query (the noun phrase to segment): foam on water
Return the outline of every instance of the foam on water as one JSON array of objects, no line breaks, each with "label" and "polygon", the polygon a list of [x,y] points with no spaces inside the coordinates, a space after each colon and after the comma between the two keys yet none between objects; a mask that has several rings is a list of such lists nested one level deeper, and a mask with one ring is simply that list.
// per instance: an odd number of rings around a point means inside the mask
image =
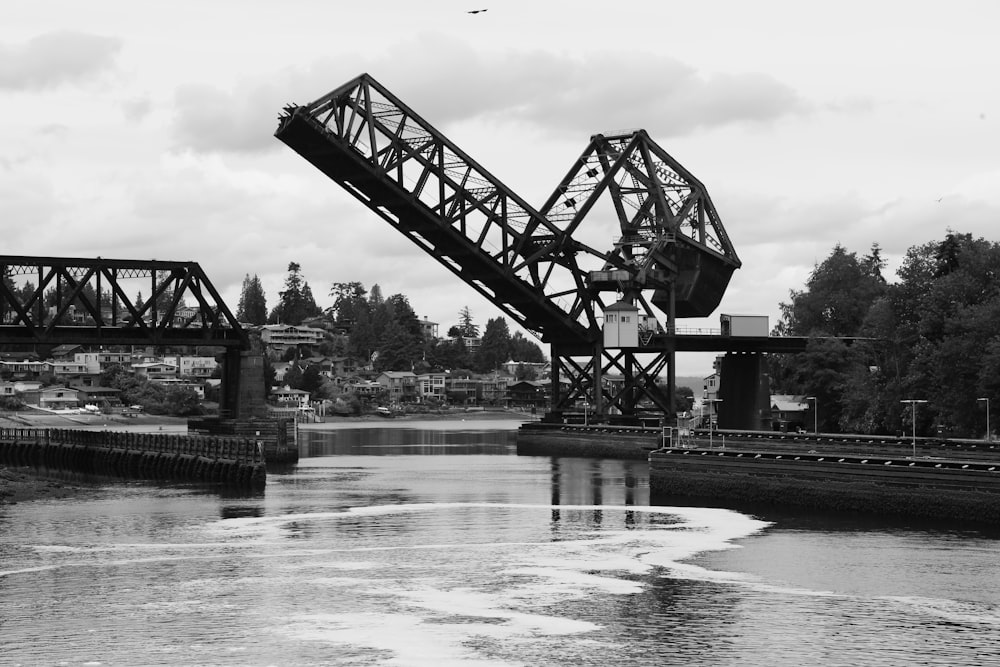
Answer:
[{"label": "foam on water", "polygon": [[[642,579],[657,568],[681,565],[677,561],[705,551],[732,547],[732,540],[755,533],[768,524],[725,510],[689,508],[579,505],[538,505],[491,503],[416,503],[408,504],[354,507],[334,512],[299,513],[285,516],[225,519],[208,527],[213,535],[225,534],[234,539],[268,535],[286,525],[421,512],[448,512],[476,508],[506,512],[510,510],[621,513],[628,512],[666,515],[676,522],[644,525],[636,529],[592,528],[555,539],[526,542],[450,543],[412,543],[383,547],[365,547],[343,551],[372,553],[440,550],[440,556],[427,555],[419,564],[423,575],[415,578],[398,575],[388,562],[383,568],[389,582],[320,575],[311,578],[311,585],[354,588],[354,595],[370,600],[380,611],[362,611],[350,614],[299,614],[279,629],[294,638],[383,651],[392,656],[381,664],[405,664],[506,665],[467,648],[483,641],[538,643],[557,637],[587,639],[583,636],[601,628],[597,621],[569,617],[560,612],[566,602],[584,600],[591,596],[624,596],[641,592],[650,582]],[[488,546],[489,554],[473,555]]]}]

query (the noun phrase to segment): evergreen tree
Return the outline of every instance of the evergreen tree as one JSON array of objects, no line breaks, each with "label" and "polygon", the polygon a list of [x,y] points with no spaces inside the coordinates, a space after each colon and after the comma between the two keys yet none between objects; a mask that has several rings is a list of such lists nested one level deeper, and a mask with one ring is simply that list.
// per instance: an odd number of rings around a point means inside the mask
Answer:
[{"label": "evergreen tree", "polygon": [[305,287],[301,272],[301,268],[298,263],[292,262],[288,264],[288,275],[285,281],[285,289],[279,293],[279,302],[272,311],[269,319],[271,323],[298,325],[315,310],[315,303],[309,304],[304,291]]},{"label": "evergreen tree", "polygon": [[485,328],[480,346],[475,356],[475,367],[480,372],[489,372],[496,369],[510,358],[511,347],[510,343],[511,339],[506,321],[499,317],[488,320]]},{"label": "evergreen tree", "polygon": [[538,344],[524,337],[520,331],[516,331],[510,339],[510,360],[534,363],[544,363],[546,359],[542,350]]},{"label": "evergreen tree", "polygon": [[457,325],[461,333],[460,336],[468,338],[477,338],[479,335],[479,331],[478,326],[474,324],[471,312],[468,306],[464,306],[459,312],[460,320],[459,324]]},{"label": "evergreen tree", "polygon": [[266,324],[267,316],[266,297],[259,277],[255,274],[252,278],[246,273],[242,286],[241,294],[236,315],[238,321],[256,325]]},{"label": "evergreen tree", "polygon": [[322,314],[322,309],[320,309],[316,303],[312,293],[311,288],[308,282],[304,282],[302,289],[302,295],[304,314],[304,319],[316,317]]},{"label": "evergreen tree", "polygon": [[330,293],[334,300],[331,310],[337,323],[349,323],[355,321],[359,311],[368,308],[368,303],[366,297],[367,292],[361,282],[350,282],[346,283],[333,283]]}]

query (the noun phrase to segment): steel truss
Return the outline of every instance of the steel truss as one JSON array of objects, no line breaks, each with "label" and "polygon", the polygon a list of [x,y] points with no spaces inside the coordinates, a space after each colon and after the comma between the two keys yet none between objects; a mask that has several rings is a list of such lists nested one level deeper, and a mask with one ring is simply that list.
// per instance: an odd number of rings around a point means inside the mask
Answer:
[{"label": "steel truss", "polygon": [[673,355],[669,350],[638,355],[629,350],[602,350],[599,355],[578,355],[553,353],[552,371],[555,385],[561,389],[553,396],[553,410],[557,412],[578,410],[578,403],[583,400],[596,415],[615,414],[633,416],[649,413],[660,415],[671,414],[673,401],[660,387],[664,382],[660,375],[672,363]]},{"label": "steel truss", "polygon": [[[197,262],[179,262],[10,256],[0,257],[0,344],[57,344],[68,342],[80,344],[185,345],[245,349],[249,347],[247,336]],[[148,293],[139,303],[127,290]]]},{"label": "steel truss", "polygon": [[[666,366],[668,394],[672,396],[674,345],[652,335],[643,336],[640,347],[615,351],[602,350],[603,310],[620,299],[637,306],[651,322],[659,309],[666,317],[665,328],[658,324],[653,330],[673,334],[675,317],[707,316],[716,308],[739,261],[704,186],[643,132],[595,136],[543,206],[535,210],[366,73],[308,105],[288,105],[280,117],[276,136],[521,325],[551,345],[554,369],[553,394],[556,411],[588,399],[605,409],[631,415],[648,406],[667,413],[672,408],[655,380]],[[605,193],[611,201],[621,234],[606,252],[581,242],[581,225]],[[625,378],[620,389],[604,381],[612,372]],[[559,388],[560,369],[569,381],[569,391]],[[638,358],[651,355],[655,361],[647,364]]]}]

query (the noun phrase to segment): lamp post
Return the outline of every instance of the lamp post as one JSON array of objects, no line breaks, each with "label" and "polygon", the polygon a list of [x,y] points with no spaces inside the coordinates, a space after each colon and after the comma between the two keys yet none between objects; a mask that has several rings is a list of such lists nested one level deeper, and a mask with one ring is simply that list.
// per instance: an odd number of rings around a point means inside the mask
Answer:
[{"label": "lamp post", "polygon": [[925,403],[928,401],[921,399],[906,399],[899,401],[902,403],[909,403],[911,407],[912,437],[913,457],[916,460],[916,443],[915,434],[916,430],[915,413],[916,404],[921,403]]},{"label": "lamp post", "polygon": [[992,439],[990,429],[990,403],[989,398],[977,398],[977,401],[985,401],[986,409],[986,441],[991,443]]},{"label": "lamp post", "polygon": [[816,396],[808,396],[804,399],[808,401],[813,401],[814,421],[814,433],[818,435],[818,404]]}]

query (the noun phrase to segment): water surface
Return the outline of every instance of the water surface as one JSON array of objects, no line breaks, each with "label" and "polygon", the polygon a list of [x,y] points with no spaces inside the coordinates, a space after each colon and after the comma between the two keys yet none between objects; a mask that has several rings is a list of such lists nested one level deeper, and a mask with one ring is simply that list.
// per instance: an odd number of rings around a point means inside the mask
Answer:
[{"label": "water surface", "polygon": [[813,517],[754,514],[718,508],[649,506],[648,466],[640,462],[515,456],[512,421],[392,422],[304,429],[299,464],[270,474],[263,494],[230,498],[194,486],[108,485],[93,499],[24,503],[0,508],[0,646],[4,664],[73,665],[919,665],[1000,664],[1000,550],[995,536],[978,531]]}]

